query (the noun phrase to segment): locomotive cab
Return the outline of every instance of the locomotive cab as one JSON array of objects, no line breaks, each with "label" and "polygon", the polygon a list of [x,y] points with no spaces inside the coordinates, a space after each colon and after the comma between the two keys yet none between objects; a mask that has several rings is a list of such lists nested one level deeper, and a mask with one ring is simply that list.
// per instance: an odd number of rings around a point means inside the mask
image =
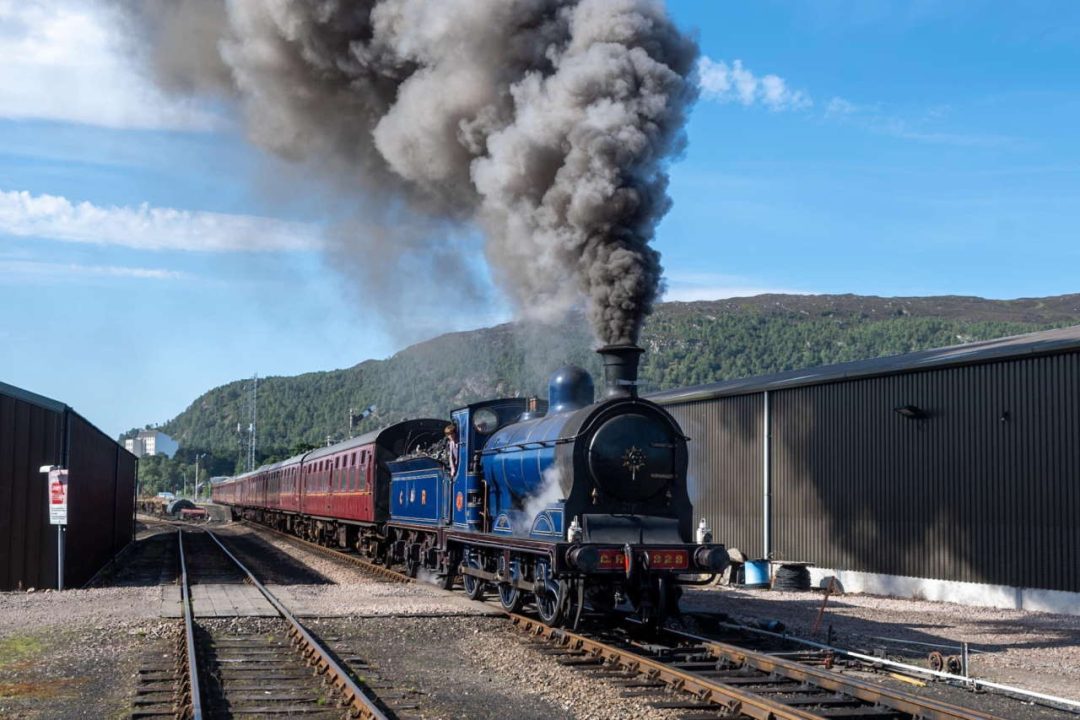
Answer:
[{"label": "locomotive cab", "polygon": [[454,411],[451,419],[457,428],[459,440],[459,453],[456,476],[452,478],[453,492],[453,526],[460,529],[485,532],[491,530],[494,523],[487,511],[488,507],[499,507],[510,500],[501,494],[502,487],[485,483],[479,460],[479,451],[500,429],[513,423],[529,412],[537,413],[535,402],[531,399],[517,398],[506,398],[474,404]]}]

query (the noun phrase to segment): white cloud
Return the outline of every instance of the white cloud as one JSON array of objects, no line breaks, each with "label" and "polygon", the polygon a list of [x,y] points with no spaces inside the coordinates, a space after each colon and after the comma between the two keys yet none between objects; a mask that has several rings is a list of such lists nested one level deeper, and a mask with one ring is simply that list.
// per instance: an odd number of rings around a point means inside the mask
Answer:
[{"label": "white cloud", "polygon": [[790,89],[784,79],[774,74],[757,77],[737,59],[729,66],[724,60],[715,61],[707,57],[702,57],[698,65],[699,83],[704,97],[723,102],[738,102],[746,106],[759,103],[774,111],[785,110],[797,110],[809,108],[813,104],[809,95],[803,91]]},{"label": "white cloud", "polygon": [[852,114],[860,111],[860,107],[842,97],[833,97],[827,106],[826,111],[826,117],[838,117]]},{"label": "white cloud", "polygon": [[122,51],[111,13],[95,0],[0,0],[0,119],[41,119],[125,129],[157,129],[208,130],[219,124],[219,119],[193,101],[172,99],[165,96],[147,79],[137,74]]},{"label": "white cloud", "polygon": [[63,197],[44,194],[34,195],[24,191],[0,191],[0,234],[100,245],[113,245],[142,250],[172,250],[210,252],[271,252],[312,250],[320,247],[319,234],[314,226],[262,217],[203,212],[154,207],[144,204],[137,206],[99,206],[86,202],[73,202]]},{"label": "white cloud", "polygon": [[888,114],[880,105],[857,104],[840,97],[833,97],[826,106],[825,119],[846,124],[872,132],[914,142],[965,147],[1000,148],[1020,148],[1025,144],[1017,138],[993,134],[943,132],[934,130],[924,129],[927,124],[942,120],[947,114],[947,109],[939,106],[931,108],[920,118],[914,121]]},{"label": "white cloud", "polygon": [[148,280],[177,280],[190,277],[185,273],[165,269],[119,266],[86,265],[70,263],[57,263],[22,260],[0,260],[0,279],[18,279],[61,280],[95,278],[126,278]]},{"label": "white cloud", "polygon": [[687,302],[705,300],[715,300],[739,297],[746,297],[765,294],[810,294],[805,291],[764,285],[743,277],[712,273],[676,273],[666,274],[667,288],[663,296],[663,301]]}]

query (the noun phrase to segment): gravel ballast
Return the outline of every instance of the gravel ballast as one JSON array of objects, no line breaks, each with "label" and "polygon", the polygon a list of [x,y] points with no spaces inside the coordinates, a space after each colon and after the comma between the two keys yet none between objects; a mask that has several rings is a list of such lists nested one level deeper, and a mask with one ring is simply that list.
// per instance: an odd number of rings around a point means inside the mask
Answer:
[{"label": "gravel ballast", "polygon": [[[957,646],[965,641],[978,651],[971,655],[971,674],[983,679],[1080,701],[1080,616],[1062,615],[977,607],[946,603],[853,594],[829,597],[817,636],[811,634],[824,599],[821,593],[739,589],[719,586],[687,590],[681,603],[685,611],[723,612],[736,621],[779,619],[791,634],[824,642],[827,627],[832,625],[834,646],[867,652],[883,647],[889,657],[907,663],[925,665],[928,654],[936,648],[897,642],[908,641],[937,646]],[[942,648],[943,655],[959,654],[959,650]]]},{"label": "gravel ballast", "polygon": [[[460,591],[449,593],[424,582],[401,584],[370,577],[354,565],[244,524],[212,527],[259,577],[269,577],[314,616],[303,621],[346,654],[367,658],[381,679],[416,696],[420,718],[668,718],[673,714],[650,707],[645,700],[621,697],[621,689],[559,664],[553,657],[537,651],[501,619],[493,606],[470,602]],[[106,580],[121,586],[59,592],[0,593],[0,718],[121,717],[130,707],[137,669],[148,653],[169,652],[168,638],[178,632],[178,622],[159,619],[161,582],[170,582],[170,571],[154,572],[155,565],[175,565],[162,538],[148,531]],[[821,628],[831,625],[835,645],[868,652],[883,646],[891,658],[923,664],[930,647],[903,645],[895,640],[954,645],[964,640],[983,652],[973,655],[972,670],[976,676],[1065,697],[1080,698],[1080,617],[979,608],[912,600],[851,595],[830,597]],[[682,605],[687,611],[725,614],[735,620],[778,619],[793,633],[808,638],[822,603],[822,595],[711,587],[687,590]],[[1065,717],[991,696],[987,709],[1007,718]],[[897,685],[900,690],[934,695],[954,704],[968,704],[971,694],[939,685],[919,689]]]},{"label": "gravel ballast", "polygon": [[419,707],[414,713],[423,718],[468,718],[472,720],[551,720],[558,717],[573,720],[663,720],[677,716],[669,711],[655,709],[642,699],[622,697],[618,687],[589,678],[526,645],[522,634],[509,628],[504,619],[484,617],[456,617],[422,618],[398,617],[394,618],[340,618],[310,621],[309,627],[323,638],[332,638],[331,644],[340,654],[345,651],[364,657],[381,683],[389,683],[396,690],[411,689]]}]

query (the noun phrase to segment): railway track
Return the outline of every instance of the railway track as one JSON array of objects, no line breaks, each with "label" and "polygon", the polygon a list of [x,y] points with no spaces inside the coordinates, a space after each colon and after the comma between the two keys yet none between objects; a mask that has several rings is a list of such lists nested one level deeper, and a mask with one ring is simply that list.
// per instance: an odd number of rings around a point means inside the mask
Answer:
[{"label": "railway track", "polygon": [[991,715],[894,690],[822,668],[677,631],[665,630],[658,635],[636,633],[626,627],[600,632],[574,632],[551,627],[522,615],[509,615],[513,625],[559,658],[560,662],[591,672],[649,699],[655,707],[685,711],[684,720],[707,720],[726,717],[745,717],[760,720],[804,720],[834,718],[849,720],[1003,720]]},{"label": "railway track", "polygon": [[[370,720],[386,720],[388,716],[377,700],[370,698],[337,660],[332,652],[306,630],[294,615],[209,531],[194,533],[179,529],[177,536],[181,566],[181,589],[184,623],[184,669],[179,696],[180,717],[191,718],[294,716],[309,718],[362,718]],[[201,582],[241,581],[255,587],[278,614],[278,618],[265,618],[242,627],[228,621],[195,619],[192,609],[191,584]]]},{"label": "railway track", "polygon": [[[999,717],[872,683],[822,667],[825,659],[816,652],[795,660],[806,653],[777,653],[668,629],[656,636],[632,625],[589,633],[550,627],[533,618],[508,613],[511,623],[561,662],[623,687],[625,692],[646,697],[655,707],[684,712],[683,720],[709,720],[732,717],[765,720],[843,719],[848,720],[1005,720]],[[259,531],[268,531],[315,551],[351,563],[381,577],[401,582],[412,581],[405,574],[263,526],[249,525]]]}]

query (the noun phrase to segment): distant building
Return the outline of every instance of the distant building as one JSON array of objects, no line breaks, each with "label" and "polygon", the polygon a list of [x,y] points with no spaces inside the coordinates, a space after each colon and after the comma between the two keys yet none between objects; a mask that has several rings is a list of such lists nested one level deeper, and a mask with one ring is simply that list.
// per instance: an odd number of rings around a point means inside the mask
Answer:
[{"label": "distant building", "polygon": [[179,447],[178,443],[166,434],[156,430],[145,430],[139,432],[135,438],[124,439],[124,445],[126,449],[137,457],[160,455],[164,455],[171,458],[175,454]]}]

